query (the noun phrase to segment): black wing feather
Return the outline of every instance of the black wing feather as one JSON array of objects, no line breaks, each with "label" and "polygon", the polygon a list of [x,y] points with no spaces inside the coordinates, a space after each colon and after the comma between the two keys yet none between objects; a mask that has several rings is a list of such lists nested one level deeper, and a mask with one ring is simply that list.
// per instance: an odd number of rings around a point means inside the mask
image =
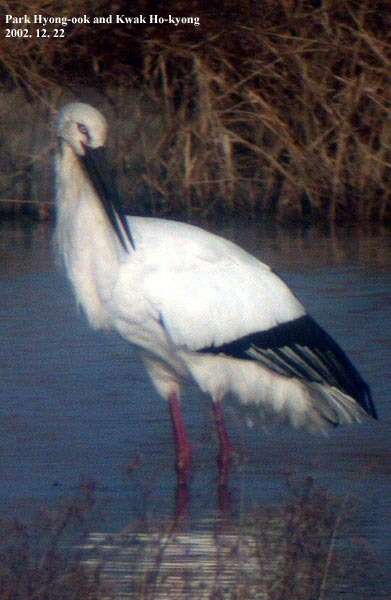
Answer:
[{"label": "black wing feather", "polygon": [[281,324],[263,332],[258,332],[250,334],[226,344],[200,349],[202,353],[222,354],[239,359],[252,360],[257,360],[269,368],[288,377],[297,377],[304,380],[330,385],[338,388],[356,400],[365,411],[373,417],[377,418],[376,409],[372,400],[369,388],[347,356],[329,334],[308,314],[292,321]]}]

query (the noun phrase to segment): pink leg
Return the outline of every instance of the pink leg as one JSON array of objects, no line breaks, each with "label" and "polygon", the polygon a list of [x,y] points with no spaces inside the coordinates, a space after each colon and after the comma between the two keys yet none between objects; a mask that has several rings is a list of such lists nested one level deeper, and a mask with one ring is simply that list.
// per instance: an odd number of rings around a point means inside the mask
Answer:
[{"label": "pink leg", "polygon": [[219,402],[213,402],[213,409],[216,427],[218,434],[220,447],[218,460],[219,472],[219,483],[224,486],[228,484],[228,477],[229,467],[231,463],[232,457],[234,455],[235,451],[228,434],[225,424],[223,408],[222,403],[218,401]]},{"label": "pink leg", "polygon": [[183,417],[180,400],[176,392],[173,392],[169,397],[169,403],[175,439],[177,463],[178,483],[181,486],[186,486],[188,483],[190,478],[191,462],[191,446],[188,437]]}]

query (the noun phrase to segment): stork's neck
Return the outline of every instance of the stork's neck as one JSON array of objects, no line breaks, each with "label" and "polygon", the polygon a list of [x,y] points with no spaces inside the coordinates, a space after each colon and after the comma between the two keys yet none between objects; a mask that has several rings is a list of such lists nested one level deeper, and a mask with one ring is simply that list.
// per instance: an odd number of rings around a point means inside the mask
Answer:
[{"label": "stork's neck", "polygon": [[121,250],[98,198],[78,158],[67,144],[63,144],[62,151],[56,156],[56,196],[57,218],[55,236],[59,253],[64,262],[68,276],[72,283],[78,303],[82,305],[92,325],[96,327],[108,326],[105,321],[107,317],[104,307],[107,293],[112,291],[112,286],[118,272]]},{"label": "stork's neck", "polygon": [[63,142],[61,148],[56,156],[55,163],[56,205],[58,217],[65,211],[74,211],[77,207],[82,196],[82,191],[86,184],[86,177],[83,172],[82,167],[78,158],[70,147]]},{"label": "stork's neck", "polygon": [[105,245],[106,250],[117,254],[118,248],[111,230],[111,226],[105,214],[100,201],[79,159],[69,145],[64,143],[56,159],[56,191],[57,225],[56,232],[59,248],[62,253],[85,251],[94,249],[102,251]]}]

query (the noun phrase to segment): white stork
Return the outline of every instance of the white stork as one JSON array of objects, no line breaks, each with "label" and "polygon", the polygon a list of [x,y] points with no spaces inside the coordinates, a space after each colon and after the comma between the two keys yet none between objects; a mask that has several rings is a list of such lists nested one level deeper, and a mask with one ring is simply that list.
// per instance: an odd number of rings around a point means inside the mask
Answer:
[{"label": "white stork", "polygon": [[121,203],[112,171],[106,162],[105,151],[107,124],[102,114],[86,103],[70,103],[61,110],[58,123],[59,151],[56,160],[56,199],[57,211],[56,240],[77,300],[82,307],[91,326],[96,329],[114,330],[136,347],[157,390],[169,403],[176,445],[179,482],[185,485],[190,476],[191,450],[182,413],[180,396],[182,383],[191,380],[211,396],[220,444],[220,467],[226,470],[233,449],[224,424],[222,401],[230,393],[238,403],[262,419],[272,414],[294,425],[319,430],[345,423],[360,422],[369,415],[376,418],[376,412],[368,387],[346,355],[332,338],[318,325],[284,283],[264,264],[230,241],[191,225],[163,219],[126,216]]}]

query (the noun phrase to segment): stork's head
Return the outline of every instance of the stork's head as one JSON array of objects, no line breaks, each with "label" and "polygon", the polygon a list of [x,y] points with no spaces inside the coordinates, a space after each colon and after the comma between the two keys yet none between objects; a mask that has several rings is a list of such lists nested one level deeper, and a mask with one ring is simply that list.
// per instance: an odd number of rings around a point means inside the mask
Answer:
[{"label": "stork's head", "polygon": [[76,102],[66,105],[60,113],[58,124],[58,134],[59,138],[68,144],[78,156],[84,156],[89,149],[96,149],[105,145],[107,133],[107,124],[106,120],[100,112],[88,104]]},{"label": "stork's head", "polygon": [[98,197],[115,232],[123,247],[127,250],[126,237],[133,247],[133,242],[119,196],[114,174],[108,163],[104,146],[107,134],[107,121],[100,112],[88,104],[76,102],[68,104],[61,110],[58,122],[58,136],[60,140],[71,148],[84,167],[87,176]]}]

